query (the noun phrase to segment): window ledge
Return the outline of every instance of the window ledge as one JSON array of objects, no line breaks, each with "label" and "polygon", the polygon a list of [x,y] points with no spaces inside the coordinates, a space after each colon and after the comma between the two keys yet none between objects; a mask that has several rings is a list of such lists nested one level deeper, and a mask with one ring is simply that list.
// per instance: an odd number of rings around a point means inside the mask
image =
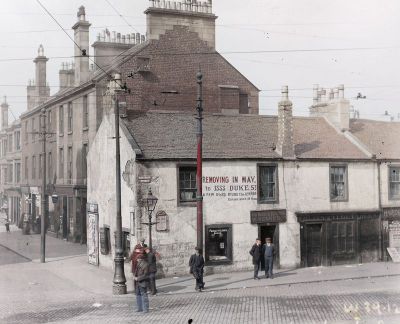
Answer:
[{"label": "window ledge", "polygon": [[192,202],[178,202],[178,207],[196,207],[197,205],[196,201]]},{"label": "window ledge", "polygon": [[89,129],[89,127],[83,127],[82,131],[83,130],[84,131],[88,131]]},{"label": "window ledge", "polygon": [[63,137],[65,135],[62,133],[58,135],[60,136],[58,137]]},{"label": "window ledge", "polygon": [[68,133],[66,134],[70,135],[74,132],[72,131],[68,131]]},{"label": "window ledge", "polygon": [[277,204],[280,202],[277,200],[262,200],[264,201],[259,200],[258,201],[257,203],[260,204]]},{"label": "window ledge", "polygon": [[211,261],[209,260],[205,262],[205,266],[211,266],[228,265],[233,264],[233,261],[231,260],[221,260]]}]

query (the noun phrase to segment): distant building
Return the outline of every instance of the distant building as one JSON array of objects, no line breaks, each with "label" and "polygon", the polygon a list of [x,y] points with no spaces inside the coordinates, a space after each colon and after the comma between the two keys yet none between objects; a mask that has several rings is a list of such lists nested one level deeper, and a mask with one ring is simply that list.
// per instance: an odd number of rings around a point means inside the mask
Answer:
[{"label": "distant building", "polygon": [[21,217],[21,191],[20,187],[21,177],[21,127],[20,120],[16,120],[10,126],[8,122],[9,116],[9,106],[6,100],[5,96],[1,106],[1,112],[0,151],[0,193],[1,197],[0,202],[0,209],[5,212],[13,224],[19,224]]}]

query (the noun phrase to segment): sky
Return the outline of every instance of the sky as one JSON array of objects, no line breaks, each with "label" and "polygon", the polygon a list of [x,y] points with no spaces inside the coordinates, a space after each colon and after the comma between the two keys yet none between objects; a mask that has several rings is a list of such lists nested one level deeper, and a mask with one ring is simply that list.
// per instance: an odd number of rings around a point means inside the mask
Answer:
[{"label": "sky", "polygon": [[[260,114],[275,115],[280,97],[280,90],[283,85],[289,85],[289,96],[293,103],[295,115],[307,116],[309,107],[312,103],[312,90],[314,83],[330,89],[344,83],[346,96],[362,118],[386,120],[391,116],[400,121],[400,18],[400,0],[295,0],[213,0],[213,11],[218,17],[216,24],[216,46],[218,51],[245,76],[260,89]],[[35,73],[33,60],[37,55],[38,45],[43,44],[48,61],[47,78],[53,95],[58,89],[58,71],[64,59],[56,57],[73,55],[73,43],[61,29],[40,6],[37,0],[0,0],[0,96],[6,96],[11,109],[10,123],[26,110],[26,86],[29,79],[33,79]],[[145,35],[145,17],[143,13],[149,4],[149,0],[39,0],[73,38],[71,27],[77,21],[76,12],[81,5],[86,6],[86,16],[91,24],[90,44],[94,42],[97,33],[106,28],[125,34],[138,31]],[[356,99],[358,92],[367,98]]]}]

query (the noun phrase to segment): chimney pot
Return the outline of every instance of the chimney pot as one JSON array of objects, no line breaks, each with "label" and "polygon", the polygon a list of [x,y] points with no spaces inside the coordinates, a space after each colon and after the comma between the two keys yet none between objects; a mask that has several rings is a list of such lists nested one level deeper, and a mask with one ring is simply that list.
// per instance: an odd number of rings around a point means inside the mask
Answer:
[{"label": "chimney pot", "polygon": [[344,85],[342,84],[338,86],[339,97],[340,99],[344,99]]},{"label": "chimney pot", "polygon": [[282,97],[282,101],[286,101],[289,100],[288,93],[288,86],[282,86],[282,91],[281,89]]}]

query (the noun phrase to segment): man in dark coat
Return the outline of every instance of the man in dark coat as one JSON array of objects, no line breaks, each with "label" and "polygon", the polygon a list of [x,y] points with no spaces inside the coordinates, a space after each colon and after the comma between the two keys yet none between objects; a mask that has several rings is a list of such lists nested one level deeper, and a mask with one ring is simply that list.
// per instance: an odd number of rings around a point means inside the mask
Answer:
[{"label": "man in dark coat", "polygon": [[201,249],[197,247],[195,249],[196,253],[191,256],[189,261],[190,273],[193,274],[194,278],[196,279],[196,283],[195,290],[201,292],[204,288],[205,283],[203,282],[204,262],[205,264],[204,259],[201,253]]},{"label": "man in dark coat", "polygon": [[265,262],[265,277],[273,279],[273,261],[275,253],[275,248],[272,242],[271,238],[266,238],[266,243],[263,245],[262,252]]},{"label": "man in dark coat", "polygon": [[262,251],[261,240],[258,238],[257,238],[255,243],[252,247],[249,253],[252,257],[252,259],[254,267],[254,279],[258,279],[259,281],[258,273],[261,268],[261,263]]},{"label": "man in dark coat", "polygon": [[145,250],[147,258],[147,261],[149,265],[149,287],[152,295],[156,295],[157,290],[156,289],[156,280],[155,280],[157,269],[156,260],[156,256],[154,252],[153,254],[153,250],[146,246]]},{"label": "man in dark coat", "polygon": [[139,254],[137,257],[137,264],[134,275],[134,280],[136,283],[136,294],[137,308],[137,312],[148,312],[149,308],[149,302],[147,292],[149,276],[149,266],[145,254]]}]

